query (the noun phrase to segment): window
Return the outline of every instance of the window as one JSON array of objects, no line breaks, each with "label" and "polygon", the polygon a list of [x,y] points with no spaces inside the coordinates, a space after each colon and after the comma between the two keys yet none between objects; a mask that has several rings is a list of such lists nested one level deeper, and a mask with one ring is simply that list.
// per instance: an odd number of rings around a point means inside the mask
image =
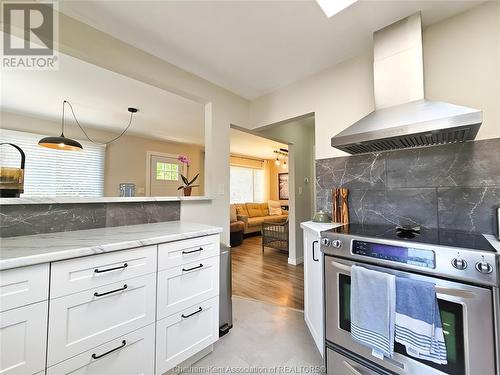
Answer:
[{"label": "window", "polygon": [[[24,197],[36,196],[80,196],[99,197],[103,196],[104,178],[105,146],[79,140],[83,147],[83,151],[69,151],[55,150],[39,146],[38,142],[44,135],[0,129],[0,138],[2,142],[14,143],[23,149],[26,155],[24,186]],[[1,145],[0,150],[0,166],[18,167],[20,163],[20,156],[17,150],[7,145]]]},{"label": "window", "polygon": [[157,162],[156,165],[156,179],[159,180],[174,181],[178,181],[179,179],[179,166],[178,164],[162,162]]},{"label": "window", "polygon": [[230,166],[230,203],[261,202],[264,200],[264,171],[261,169],[255,169],[242,167]]}]

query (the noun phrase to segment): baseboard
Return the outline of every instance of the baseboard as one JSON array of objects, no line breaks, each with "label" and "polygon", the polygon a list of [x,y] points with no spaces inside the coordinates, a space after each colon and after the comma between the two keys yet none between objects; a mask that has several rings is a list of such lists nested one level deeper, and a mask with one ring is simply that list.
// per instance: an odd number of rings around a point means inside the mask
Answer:
[{"label": "baseboard", "polygon": [[304,260],[303,257],[295,258],[290,258],[289,256],[288,261],[288,263],[294,265],[302,264]]}]

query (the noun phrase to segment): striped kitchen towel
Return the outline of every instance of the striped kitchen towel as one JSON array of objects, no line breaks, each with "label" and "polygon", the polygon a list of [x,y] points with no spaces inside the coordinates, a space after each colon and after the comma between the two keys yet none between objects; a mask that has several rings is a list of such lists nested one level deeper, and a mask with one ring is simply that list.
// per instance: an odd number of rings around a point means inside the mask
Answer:
[{"label": "striped kitchen towel", "polygon": [[352,266],[351,273],[351,335],[354,340],[372,349],[372,354],[379,358],[387,357],[392,358],[394,353],[394,332],[396,297],[396,276],[356,266]]},{"label": "striped kitchen towel", "polygon": [[447,364],[447,355],[443,329],[442,330],[441,319],[434,284],[402,277],[396,277],[396,306],[395,329],[395,341],[405,346],[408,354],[413,357],[430,361],[439,364]]}]

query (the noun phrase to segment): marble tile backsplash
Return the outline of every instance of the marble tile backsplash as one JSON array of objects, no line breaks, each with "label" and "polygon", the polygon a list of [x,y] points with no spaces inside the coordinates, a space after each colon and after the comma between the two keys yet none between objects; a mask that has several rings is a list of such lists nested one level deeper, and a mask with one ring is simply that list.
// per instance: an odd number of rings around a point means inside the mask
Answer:
[{"label": "marble tile backsplash", "polygon": [[350,189],[349,204],[351,222],[373,224],[418,224],[431,228],[444,228],[487,233],[494,233],[494,208],[500,205],[500,138],[466,143],[353,156],[316,160],[317,209],[332,212],[332,188],[343,187]]},{"label": "marble tile backsplash", "polygon": [[0,207],[0,231],[1,237],[7,237],[88,229],[159,222],[180,220],[180,202],[128,202],[126,203],[102,203],[54,204],[4,205]]}]

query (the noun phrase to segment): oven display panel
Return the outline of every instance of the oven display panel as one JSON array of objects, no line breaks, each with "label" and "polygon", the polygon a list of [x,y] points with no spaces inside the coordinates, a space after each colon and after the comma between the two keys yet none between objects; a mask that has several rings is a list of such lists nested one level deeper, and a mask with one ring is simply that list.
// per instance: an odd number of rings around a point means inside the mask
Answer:
[{"label": "oven display panel", "polygon": [[353,240],[352,247],[352,253],[354,254],[366,256],[379,259],[393,261],[410,265],[435,269],[435,255],[434,251],[388,245],[363,241]]}]

